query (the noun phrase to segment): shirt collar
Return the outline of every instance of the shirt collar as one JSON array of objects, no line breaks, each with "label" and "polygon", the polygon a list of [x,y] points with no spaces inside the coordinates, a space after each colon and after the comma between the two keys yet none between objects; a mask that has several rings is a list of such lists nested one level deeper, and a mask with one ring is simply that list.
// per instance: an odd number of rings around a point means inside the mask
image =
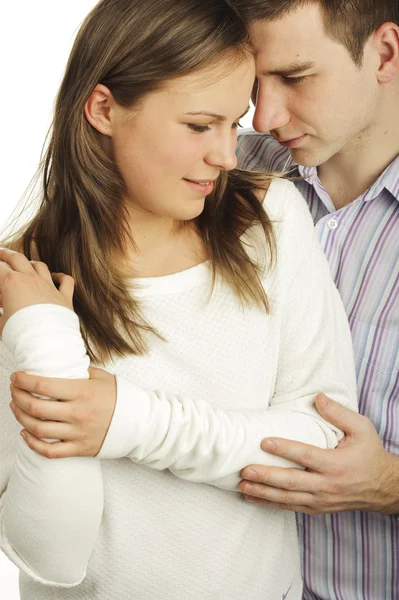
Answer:
[{"label": "shirt collar", "polygon": [[[389,166],[385,170],[370,188],[366,192],[363,197],[364,201],[369,201],[375,199],[385,187],[399,202],[399,156],[397,156]],[[292,159],[288,162],[287,160],[287,168],[296,167],[301,177],[302,177],[309,183],[318,187],[323,186],[318,178],[317,167],[306,167],[298,164]]]}]

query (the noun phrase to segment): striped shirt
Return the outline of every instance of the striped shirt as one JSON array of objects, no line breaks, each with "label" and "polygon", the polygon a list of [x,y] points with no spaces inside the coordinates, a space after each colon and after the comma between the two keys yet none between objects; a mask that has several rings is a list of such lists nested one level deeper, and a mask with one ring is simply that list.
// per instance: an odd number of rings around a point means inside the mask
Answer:
[{"label": "striped shirt", "polygon": [[[319,239],[329,262],[332,275],[339,290],[346,309],[352,333],[356,365],[360,411],[373,422],[387,451],[399,456],[399,155],[371,187],[361,197],[337,211],[318,177],[316,167],[302,167],[293,162],[289,151],[278,144],[271,136],[250,131],[240,136],[237,153],[240,167],[249,170],[274,170],[293,169],[292,175],[305,178],[294,183],[307,201],[314,220]],[[305,600],[399,600],[399,517],[357,511],[323,515],[298,515],[297,520],[302,549]]]}]

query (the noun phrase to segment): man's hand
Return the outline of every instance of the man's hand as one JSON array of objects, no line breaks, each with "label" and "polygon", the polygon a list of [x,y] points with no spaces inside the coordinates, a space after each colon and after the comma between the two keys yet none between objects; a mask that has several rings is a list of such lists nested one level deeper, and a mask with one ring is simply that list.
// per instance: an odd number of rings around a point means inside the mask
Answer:
[{"label": "man's hand", "polygon": [[386,514],[399,514],[399,457],[386,452],[371,421],[365,417],[345,408],[322,394],[318,394],[315,404],[320,414],[328,421],[345,431],[346,435],[335,450],[327,450],[289,440],[269,438],[263,441],[262,448],[267,452],[289,459],[306,468],[306,470],[260,466],[248,466],[242,472],[243,480],[240,484],[240,489],[246,496],[246,500],[285,510],[316,514],[355,510],[371,511]]},{"label": "man's hand", "polygon": [[[24,438],[31,449],[48,458],[62,458],[76,456],[96,456],[101,449],[112,419],[116,403],[116,383],[114,375],[100,369],[89,368],[89,380],[45,378],[20,372],[15,374],[11,389],[12,401],[10,406],[16,419],[23,427]],[[59,402],[37,398],[33,394],[56,398]],[[47,442],[39,438],[60,439],[60,442]]]}]

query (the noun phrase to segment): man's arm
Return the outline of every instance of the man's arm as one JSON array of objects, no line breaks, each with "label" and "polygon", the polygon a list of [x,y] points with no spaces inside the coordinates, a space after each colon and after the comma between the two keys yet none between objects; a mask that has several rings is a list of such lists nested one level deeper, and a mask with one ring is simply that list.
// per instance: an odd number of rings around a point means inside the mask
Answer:
[{"label": "man's arm", "polygon": [[327,420],[346,432],[346,436],[335,450],[326,450],[283,439],[265,439],[261,447],[267,452],[294,461],[307,470],[283,469],[258,465],[250,465],[243,470],[240,490],[245,494],[248,501],[260,503],[276,508],[312,514],[328,513],[353,510],[371,511],[389,515],[399,515],[399,457],[386,451],[371,421],[365,417],[348,410],[326,397],[319,397],[316,403],[319,413]]}]

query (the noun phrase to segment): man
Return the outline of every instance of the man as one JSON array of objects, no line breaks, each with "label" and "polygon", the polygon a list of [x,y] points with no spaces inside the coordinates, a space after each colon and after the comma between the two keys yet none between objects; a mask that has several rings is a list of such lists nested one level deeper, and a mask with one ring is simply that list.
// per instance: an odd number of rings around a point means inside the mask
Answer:
[{"label": "man", "polygon": [[281,509],[298,511],[298,528],[303,547],[304,599],[375,600],[399,599],[399,403],[399,0],[232,0],[234,6],[248,23],[256,54],[257,68],[256,110],[253,123],[256,131],[239,137],[239,166],[253,170],[290,170],[291,175],[304,178],[294,182],[307,201],[334,278],[345,305],[352,331],[358,381],[360,415],[349,412],[321,395],[316,402],[320,414],[347,432],[337,451],[323,450],[285,440],[264,440],[263,449],[293,460],[308,470],[253,467],[244,468],[241,489],[250,500]]}]

